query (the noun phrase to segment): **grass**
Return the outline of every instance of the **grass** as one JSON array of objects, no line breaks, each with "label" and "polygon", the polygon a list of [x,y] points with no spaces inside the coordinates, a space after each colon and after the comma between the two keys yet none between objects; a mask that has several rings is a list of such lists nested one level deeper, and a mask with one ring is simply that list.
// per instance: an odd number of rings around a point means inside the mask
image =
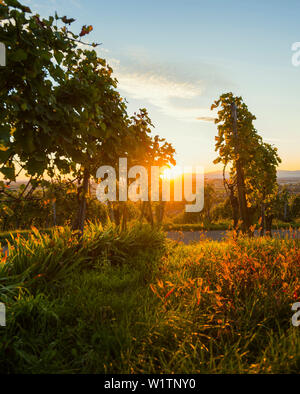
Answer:
[{"label": "grass", "polygon": [[[227,221],[214,223],[200,223],[188,224],[166,223],[162,226],[165,231],[224,231],[232,229],[232,225],[231,221]],[[0,232],[0,244],[5,245],[9,241],[19,236],[23,238],[28,239],[33,232],[30,228],[26,230],[16,230],[12,231]],[[297,219],[291,222],[285,222],[277,220],[273,222],[273,229],[300,229],[300,221]],[[54,228],[49,228],[47,229],[40,229],[39,232],[43,234],[50,234],[53,232]]]},{"label": "grass", "polygon": [[299,219],[296,219],[290,222],[286,222],[279,220],[275,220],[273,226],[274,229],[289,229],[291,228],[296,229],[300,229],[300,223]]},{"label": "grass", "polygon": [[230,240],[221,243],[206,241],[188,246],[165,240],[163,233],[148,227],[134,227],[124,234],[115,228],[101,228],[91,225],[87,230],[83,241],[80,245],[69,229],[58,229],[51,234],[39,234],[36,230],[27,240],[19,237],[11,243],[9,257],[3,257],[0,274],[0,300],[7,305],[7,327],[0,327],[0,370],[4,373],[300,373],[300,329],[291,325],[291,304],[300,300],[300,264],[299,239],[284,240],[267,238]]},{"label": "grass", "polygon": [[[28,239],[33,233],[32,229],[28,229],[26,230],[18,230],[10,231],[0,232],[0,244],[4,245],[8,243],[6,242],[10,242],[15,238],[19,236],[25,239]],[[50,229],[42,229],[38,231],[43,234],[43,233],[50,234],[53,230],[49,228]]]}]

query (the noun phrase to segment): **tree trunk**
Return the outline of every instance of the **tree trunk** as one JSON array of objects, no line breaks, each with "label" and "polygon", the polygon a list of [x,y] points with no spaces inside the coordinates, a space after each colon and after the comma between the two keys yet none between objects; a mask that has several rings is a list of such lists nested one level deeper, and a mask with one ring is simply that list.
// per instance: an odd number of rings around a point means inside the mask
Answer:
[{"label": "tree trunk", "polygon": [[87,207],[86,196],[88,193],[89,185],[89,181],[90,175],[88,170],[84,168],[84,173],[83,182],[82,186],[79,189],[79,208],[77,218],[75,223],[73,227],[74,230],[78,230],[83,234],[84,229],[84,225],[86,217],[86,209]]},{"label": "tree trunk", "polygon": [[144,217],[146,205],[146,202],[144,201],[142,201],[141,209],[140,222],[142,223]]},{"label": "tree trunk", "polygon": [[158,226],[159,225],[161,225],[163,221],[164,217],[165,209],[166,202],[165,201],[161,201],[159,204],[157,212],[158,212],[157,219]]},{"label": "tree trunk", "polygon": [[[247,207],[245,188],[244,173],[240,159],[239,157],[236,161],[237,186],[238,192],[238,198],[239,204],[240,214],[242,221],[242,230],[245,234],[249,232],[250,224]],[[233,102],[232,107],[233,127],[233,131],[235,143],[235,150],[236,156],[240,156],[240,149],[238,136],[237,131],[237,109],[235,104]]]},{"label": "tree trunk", "polygon": [[284,221],[287,221],[287,207],[288,205],[286,201],[284,204]]},{"label": "tree trunk", "polygon": [[266,219],[266,235],[270,236],[271,238],[272,236],[272,222],[274,217],[272,214],[271,216],[267,216]]},{"label": "tree trunk", "polygon": [[56,211],[56,201],[53,201],[52,203],[53,219],[53,226],[55,227],[57,222]]},{"label": "tree trunk", "polygon": [[261,208],[261,227],[260,236],[264,236],[265,232],[265,224],[266,220],[265,215],[265,207],[264,203],[262,203]]},{"label": "tree trunk", "polygon": [[109,200],[107,205],[108,207],[108,214],[110,222],[114,223],[115,221],[114,213],[112,205],[110,201]]},{"label": "tree trunk", "polygon": [[124,202],[123,209],[122,225],[122,231],[126,231],[127,227],[127,207],[126,202]]},{"label": "tree trunk", "polygon": [[149,213],[150,223],[153,228],[154,226],[154,224],[153,215],[151,201],[149,201],[151,200],[147,201],[147,204],[149,209]]},{"label": "tree trunk", "polygon": [[115,207],[113,209],[114,214],[114,218],[116,226],[119,226],[121,223],[121,216],[120,207],[120,203],[117,204],[119,205],[115,204]]},{"label": "tree trunk", "polygon": [[238,199],[234,196],[234,192],[233,188],[230,188],[230,199],[233,215],[234,225],[234,229],[237,229],[239,218],[239,208]]}]

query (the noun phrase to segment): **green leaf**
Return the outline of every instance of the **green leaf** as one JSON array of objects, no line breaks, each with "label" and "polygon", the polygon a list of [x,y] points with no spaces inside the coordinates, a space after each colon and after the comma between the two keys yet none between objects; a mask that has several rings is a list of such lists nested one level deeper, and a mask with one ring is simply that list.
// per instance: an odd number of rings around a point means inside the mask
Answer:
[{"label": "green leaf", "polygon": [[11,154],[10,150],[0,150],[0,163],[6,163],[9,158]]},{"label": "green leaf", "polygon": [[64,57],[64,54],[63,53],[59,51],[55,51],[54,54],[54,56],[58,64],[62,64],[61,63]]},{"label": "green leaf", "polygon": [[21,104],[21,108],[24,112],[25,111],[28,109],[27,103],[25,102]]},{"label": "green leaf", "polygon": [[11,167],[3,167],[0,169],[0,173],[1,171],[2,173],[6,178],[14,181],[15,179],[15,169]]},{"label": "green leaf", "polygon": [[13,53],[9,56],[10,61],[19,62],[26,60],[28,56],[26,52],[22,49],[19,48]]}]

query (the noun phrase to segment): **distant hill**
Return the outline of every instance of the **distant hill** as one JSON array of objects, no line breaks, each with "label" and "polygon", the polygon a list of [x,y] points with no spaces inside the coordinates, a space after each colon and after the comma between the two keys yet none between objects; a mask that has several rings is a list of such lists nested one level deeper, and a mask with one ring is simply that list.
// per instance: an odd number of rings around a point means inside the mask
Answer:
[{"label": "distant hill", "polygon": [[291,178],[295,179],[296,178],[300,178],[300,170],[296,171],[293,171],[279,170],[277,174],[279,179],[282,178],[287,179]]},{"label": "distant hill", "polygon": [[[205,178],[210,179],[223,179],[223,172],[221,171],[212,171],[214,172],[209,172],[205,173]],[[228,178],[228,173],[226,173],[226,178]]]},{"label": "distant hill", "polygon": [[[299,179],[300,182],[300,170],[295,171],[279,170],[277,173],[278,178],[279,180],[283,179],[290,180],[295,180]],[[209,172],[205,173],[205,177],[208,179],[221,179],[223,178],[223,174],[222,171],[212,171],[214,172]],[[228,173],[226,173],[226,178],[228,177]]]}]

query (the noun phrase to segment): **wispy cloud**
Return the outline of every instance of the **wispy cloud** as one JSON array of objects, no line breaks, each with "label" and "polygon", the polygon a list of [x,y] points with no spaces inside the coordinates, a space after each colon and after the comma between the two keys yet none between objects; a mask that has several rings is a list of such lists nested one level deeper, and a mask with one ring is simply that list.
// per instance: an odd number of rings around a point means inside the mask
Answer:
[{"label": "wispy cloud", "polygon": [[172,99],[180,99],[188,101],[201,95],[203,89],[200,84],[193,84],[186,82],[182,82],[167,78],[163,76],[152,73],[144,73],[146,74],[121,72],[117,71],[116,74],[120,84],[119,86],[130,98],[135,99],[143,100],[156,107],[165,115],[182,119],[183,120],[193,120],[199,113],[199,108],[188,107],[188,105],[184,106],[175,105],[172,101]]},{"label": "wispy cloud", "polygon": [[201,121],[208,122],[214,122],[215,120],[215,118],[213,117],[207,116],[203,116],[201,117],[197,117],[196,119]]},{"label": "wispy cloud", "polygon": [[264,138],[264,141],[266,141],[270,143],[294,143],[297,141],[295,140],[288,139],[274,138]]},{"label": "wispy cloud", "polygon": [[108,52],[103,48],[107,55],[109,64],[113,67],[115,75],[119,82],[119,88],[129,100],[132,99],[143,101],[145,105],[149,104],[157,108],[162,114],[187,122],[194,122],[198,121],[209,122],[213,120],[210,109],[203,107],[200,103],[207,89],[207,83],[203,80],[187,75],[183,75],[173,66],[154,64],[150,62],[142,61],[133,61],[134,55],[128,62],[110,57]]}]

